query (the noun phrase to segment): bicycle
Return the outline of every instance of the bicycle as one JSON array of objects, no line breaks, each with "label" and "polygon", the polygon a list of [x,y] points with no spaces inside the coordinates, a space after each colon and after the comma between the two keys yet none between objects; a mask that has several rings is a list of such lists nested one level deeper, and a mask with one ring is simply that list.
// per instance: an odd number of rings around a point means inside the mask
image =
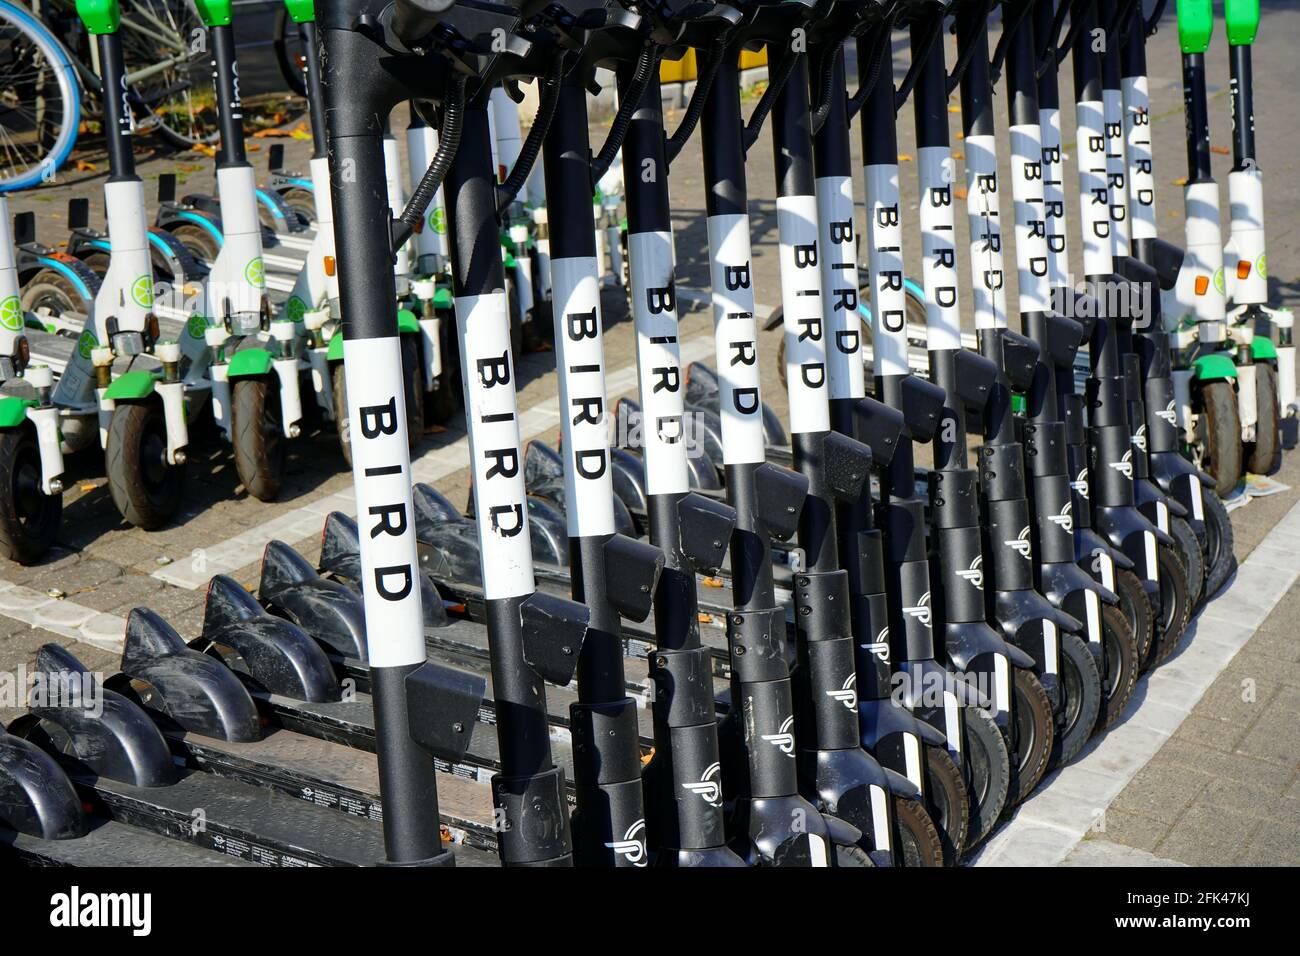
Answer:
[{"label": "bicycle", "polygon": [[46,180],[66,161],[75,142],[81,118],[81,92],[71,56],[50,29],[25,8],[0,0],[0,192],[22,189]]}]

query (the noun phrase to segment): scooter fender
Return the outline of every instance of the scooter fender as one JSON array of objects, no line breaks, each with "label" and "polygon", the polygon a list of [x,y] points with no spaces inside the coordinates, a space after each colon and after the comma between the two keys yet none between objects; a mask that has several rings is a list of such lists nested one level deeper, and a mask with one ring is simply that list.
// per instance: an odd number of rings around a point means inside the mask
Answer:
[{"label": "scooter fender", "polygon": [[625,449],[613,447],[610,453],[611,476],[614,492],[632,513],[645,515],[648,510],[648,497],[645,480],[644,466],[642,460]]},{"label": "scooter fender", "polygon": [[903,414],[908,434],[913,441],[927,443],[931,441],[941,422],[943,408],[947,398],[947,392],[943,387],[914,375],[907,375],[901,383]]},{"label": "scooter fender", "polygon": [[736,510],[729,505],[691,492],[678,500],[679,535],[683,551],[696,573],[713,575],[723,562],[736,521]]},{"label": "scooter fender", "polygon": [[206,646],[212,644],[230,647],[243,659],[231,665],[236,671],[247,676],[258,687],[267,692],[296,700],[316,702],[336,701],[340,699],[339,687],[332,665],[320,645],[301,629],[287,620],[269,615],[247,590],[226,575],[217,575],[209,582],[200,641]]},{"label": "scooter fender", "polygon": [[[59,430],[59,410],[54,405],[43,406],[30,405],[25,408],[27,419],[31,421],[36,432],[41,465],[41,490],[43,494],[50,495],[61,493],[62,487],[62,477],[65,467]],[[0,399],[0,403],[10,403],[22,400],[11,398]]]},{"label": "scooter fender", "polygon": [[726,465],[722,445],[722,430],[721,419],[715,407],[711,410],[708,406],[688,404],[684,405],[684,411],[691,424],[687,429],[687,446],[688,456],[699,457],[702,450],[702,457],[712,464],[714,469],[722,471]]},{"label": "scooter fender", "polygon": [[418,532],[431,531],[438,523],[464,521],[464,516],[456,506],[441,492],[426,483],[421,482],[413,485],[413,498],[416,515]]},{"label": "scooter fender", "polygon": [[332,372],[325,348],[315,347],[307,350],[307,357],[311,370],[311,380],[318,408],[327,421],[334,421],[334,399],[332,387]]},{"label": "scooter fender", "polygon": [[[361,577],[359,538],[356,522],[350,517],[336,511],[327,515],[322,535],[322,547],[319,567],[322,573],[336,576],[358,585]],[[425,631],[448,626],[447,612],[436,586],[426,573],[419,576],[423,622]]]},{"label": "scooter fender", "polygon": [[454,763],[463,759],[470,745],[471,737],[486,691],[486,679],[480,675],[449,666],[426,661],[405,677],[407,714],[411,737],[419,746],[433,757]]},{"label": "scooter fender", "polygon": [[[953,693],[965,688],[969,693],[965,699],[957,692],[958,702],[967,706],[974,705],[998,714],[1009,712],[1009,666],[1033,666],[1033,660],[1016,646],[1006,642],[987,622],[970,622],[950,622],[945,626],[944,645],[947,657],[956,674],[947,674],[950,682],[945,689]],[[994,683],[992,699],[984,695],[983,689],[964,680],[990,671],[990,665],[981,663],[982,659],[990,662]],[[932,671],[925,675],[927,680],[933,680]]]},{"label": "scooter fender", "polygon": [[[30,708],[30,713],[20,720],[25,722],[21,735],[57,755],[59,751],[40,726],[44,720],[57,725],[64,731],[76,762],[97,776],[141,787],[164,787],[176,782],[178,774],[167,744],[157,726],[139,706],[125,696],[102,686],[75,656],[64,647],[50,643],[42,646],[37,652],[35,670],[42,676],[47,688],[58,688],[58,697]],[[19,732],[17,721],[10,731]]]},{"label": "scooter fender", "polygon": [[0,732],[0,825],[17,832],[44,839],[56,840],[77,838],[85,834],[87,829],[80,799],[68,778],[55,760],[35,744],[9,733]]},{"label": "scooter fender", "polygon": [[[933,660],[906,662],[903,671],[907,678],[898,688],[904,706],[911,710],[947,710],[948,696],[958,707],[973,706],[988,710],[993,710],[993,703],[981,693],[977,687],[959,678],[951,671]],[[988,625],[983,625],[998,642],[996,653],[1006,656],[1005,644]],[[940,692],[945,700],[927,699],[931,692]]]},{"label": "scooter fender", "polygon": [[[882,852],[882,859],[874,860],[879,865],[892,865],[889,800],[889,781],[883,768],[861,747],[837,750],[801,750],[798,755],[799,773],[806,789],[816,792],[820,804],[834,820],[857,830],[859,845]],[[832,831],[832,842],[840,843],[849,833],[838,834]],[[908,788],[919,793],[905,778],[897,775]]]},{"label": "scooter fender", "polygon": [[160,382],[155,385],[155,389],[161,400],[163,407],[167,442],[166,453],[168,464],[174,466],[183,464],[185,460],[184,450],[188,444],[188,428],[186,418],[184,385],[180,382]]},{"label": "scooter fender", "polygon": [[550,500],[536,495],[528,495],[527,500],[531,549],[534,560],[541,564],[563,567],[568,565],[568,537],[565,516]]},{"label": "scooter fender", "polygon": [[624,534],[614,534],[606,539],[603,548],[605,594],[610,603],[621,616],[637,622],[644,622],[651,612],[659,578],[665,563],[664,553],[657,547]]},{"label": "scooter fender", "polygon": [[559,451],[541,441],[531,439],[524,447],[524,479],[526,487],[550,479],[558,478],[562,480],[564,472],[564,463]]},{"label": "scooter fender", "polygon": [[264,552],[258,594],[260,600],[272,611],[281,613],[335,653],[346,658],[368,660],[366,626],[361,598],[341,583],[322,578],[306,559],[285,543],[273,539]]},{"label": "scooter fender", "polygon": [[251,742],[260,739],[260,721],[254,702],[234,672],[214,658],[190,648],[175,630],[153,610],[137,607],[128,615],[121,669],[127,677],[147,683],[152,689],[143,696],[142,704],[148,709],[157,711],[187,731],[231,742]]},{"label": "scooter fender", "polygon": [[1172,452],[1154,452],[1148,456],[1149,474],[1157,486],[1181,505],[1188,515],[1188,519],[1204,549],[1207,545],[1204,515],[1203,494],[1203,473],[1179,454]]}]

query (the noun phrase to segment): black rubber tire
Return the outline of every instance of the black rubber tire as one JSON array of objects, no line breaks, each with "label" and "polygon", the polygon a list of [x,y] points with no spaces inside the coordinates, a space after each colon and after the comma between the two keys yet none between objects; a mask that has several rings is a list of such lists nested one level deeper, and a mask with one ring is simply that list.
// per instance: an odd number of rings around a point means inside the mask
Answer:
[{"label": "black rubber tire", "polygon": [[236,378],[232,384],[232,412],[231,433],[233,452],[237,473],[249,494],[261,501],[275,501],[280,491],[284,473],[287,443],[280,403],[278,377],[272,373],[264,376]]},{"label": "black rubber tire", "polygon": [[332,369],[332,387],[334,402],[335,422],[342,456],[349,469],[352,465],[352,459],[350,445],[350,424],[348,416],[346,385],[343,362],[337,362]]},{"label": "black rubber tire", "polygon": [[943,746],[923,746],[925,757],[925,798],[928,815],[936,827],[943,847],[945,864],[955,867],[966,847],[970,821],[970,797],[960,768]]},{"label": "black rubber tire", "polygon": [[[1101,731],[1111,726],[1126,708],[1135,688],[1140,668],[1137,644],[1129,619],[1119,606],[1103,605],[1101,615],[1102,637],[1104,648],[1105,668],[1101,675],[1102,699],[1097,718],[1097,730]],[[1153,616],[1147,598],[1138,583],[1140,613],[1145,613],[1148,619]]]},{"label": "black rubber tire", "polygon": [[1177,648],[1184,634],[1191,615],[1192,605],[1189,598],[1188,572],[1174,548],[1163,544],[1158,547],[1158,554],[1162,606],[1155,651],[1151,666],[1158,666],[1170,657]]},{"label": "black rubber tire", "polygon": [[1229,496],[1243,475],[1243,454],[1236,392],[1231,383],[1220,380],[1202,385],[1199,393],[1202,406],[1202,419],[1204,423],[1204,446],[1201,466],[1215,478],[1214,490],[1221,497]]},{"label": "black rubber tire", "polygon": [[1133,636],[1135,652],[1139,660],[1145,660],[1149,654],[1155,638],[1156,621],[1154,612],[1142,581],[1133,570],[1115,568],[1115,592],[1119,598],[1119,606],[1128,623],[1129,629]]},{"label": "black rubber tire", "polygon": [[1176,551],[1187,573],[1188,600],[1190,608],[1197,608],[1204,590],[1205,562],[1199,539],[1185,519],[1171,514],[1169,518],[1169,533],[1175,539]]},{"label": "black rubber tire", "polygon": [[124,518],[133,525],[145,530],[155,530],[167,524],[180,507],[185,487],[185,466],[168,466],[165,459],[166,435],[164,415],[160,400],[118,403],[111,417],[105,453],[107,477],[112,498]]},{"label": "black rubber tire", "polygon": [[1033,671],[1014,667],[1012,685],[1014,701],[1014,737],[1017,758],[1013,767],[1008,792],[1007,809],[1017,805],[1030,795],[1047,771],[1054,744],[1055,718],[1047,693]]},{"label": "black rubber tire", "polygon": [[893,837],[895,865],[907,867],[940,867],[945,865],[945,854],[942,839],[934,822],[920,801],[892,795],[894,833]]},{"label": "black rubber tire", "polygon": [[866,851],[855,845],[846,846],[837,844],[834,848],[834,867],[839,868],[871,868],[875,865]]},{"label": "black rubber tire", "polygon": [[[167,257],[151,241],[150,246],[150,254],[153,277],[155,285],[162,283],[172,285],[184,278],[177,276]],[[107,273],[111,258],[109,252],[97,251],[82,257],[81,261],[102,280]]]},{"label": "black rubber tire", "polygon": [[289,187],[280,194],[287,205],[303,219],[305,224],[310,225],[315,221],[316,213],[316,207],[314,191],[301,187]]},{"label": "black rubber tire", "polygon": [[1278,392],[1278,378],[1276,369],[1270,363],[1260,363],[1255,366],[1257,416],[1255,441],[1245,446],[1246,470],[1253,474],[1266,475],[1276,470],[1280,461],[1281,449],[1280,420],[1280,404]]},{"label": "black rubber tire", "polygon": [[425,408],[422,363],[422,344],[420,336],[414,333],[408,333],[400,336],[400,348],[404,381],[408,436],[408,445],[413,448],[422,437],[425,429]]},{"label": "black rubber tire", "polygon": [[1204,489],[1203,500],[1203,514],[1207,533],[1206,578],[1203,590],[1203,600],[1208,601],[1220,591],[1235,570],[1236,562],[1233,551],[1234,531],[1230,515],[1222,500],[1208,489]]},{"label": "black rubber tire", "polygon": [[31,564],[43,557],[54,543],[61,527],[62,513],[62,495],[44,495],[40,487],[41,468],[38,441],[33,427],[28,423],[0,432],[0,555],[22,564]]},{"label": "black rubber tire", "polygon": [[220,245],[206,228],[192,223],[183,223],[171,229],[173,236],[184,245],[199,262],[210,267],[215,260],[220,249]]},{"label": "black rubber tire", "polygon": [[42,269],[33,275],[22,288],[20,297],[24,312],[34,312],[42,307],[46,307],[56,314],[63,314],[72,312],[85,313],[88,307],[88,302],[73,283],[64,275],[51,269]]},{"label": "black rubber tire", "polygon": [[1078,755],[1094,732],[1102,701],[1101,677],[1096,661],[1086,641],[1078,635],[1066,632],[1060,635],[1060,677],[1065,706],[1057,724],[1051,763],[1052,768],[1068,764]]},{"label": "black rubber tire", "polygon": [[963,707],[962,712],[966,751],[963,769],[970,798],[970,819],[966,847],[967,851],[987,837],[995,827],[1006,805],[1011,774],[1010,759],[1002,733],[993,717],[977,707]]},{"label": "black rubber tire", "polygon": [[108,252],[98,251],[89,254],[81,258],[81,261],[102,280],[106,274],[111,260],[111,256]]}]

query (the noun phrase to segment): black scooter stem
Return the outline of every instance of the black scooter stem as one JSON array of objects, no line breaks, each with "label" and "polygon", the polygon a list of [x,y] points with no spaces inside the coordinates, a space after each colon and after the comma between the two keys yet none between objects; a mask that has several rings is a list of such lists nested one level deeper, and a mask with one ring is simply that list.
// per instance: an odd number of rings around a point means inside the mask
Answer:
[{"label": "black scooter stem", "polygon": [[326,120],[324,110],[324,97],[321,82],[322,73],[317,25],[313,19],[297,24],[304,60],[303,70],[313,147],[312,158],[324,158],[327,154]]},{"label": "black scooter stem", "polygon": [[[648,658],[654,689],[655,752],[644,772],[650,815],[647,821],[650,844],[660,866],[740,866],[744,861],[725,846],[720,755],[711,681],[710,651],[700,641],[697,562],[702,538],[692,519],[685,430],[685,380],[680,358],[669,184],[659,77],[654,75],[645,89],[624,139],[622,154],[625,181],[636,185],[627,192],[628,249],[631,299],[636,332],[638,380],[641,409],[641,446],[645,467],[650,541],[663,550],[665,565],[655,593],[655,648]],[[724,527],[712,552],[720,556],[735,520],[735,509],[718,505]],[[625,96],[632,79],[629,67],[620,74],[620,90]]]},{"label": "black scooter stem", "polygon": [[[132,148],[133,122],[125,96],[109,96],[102,97],[103,127],[106,132],[105,143],[109,156],[111,175],[110,181],[124,181],[137,179]],[[126,76],[126,70],[120,32],[114,31],[98,35],[98,50],[101,61],[100,72],[102,76]]]},{"label": "black scooter stem", "polygon": [[243,123],[242,103],[235,57],[235,42],[232,25],[226,24],[209,27],[208,32],[212,47],[213,74],[218,100],[223,105],[218,114],[220,136],[217,154],[217,167],[241,166],[247,164]]},{"label": "black scooter stem", "polygon": [[[774,103],[771,121],[776,182],[779,256],[792,446],[796,468],[809,479],[809,491],[799,522],[798,540],[804,557],[794,576],[794,615],[796,632],[795,721],[800,783],[804,796],[863,831],[862,849],[879,851],[883,861],[892,861],[887,792],[883,770],[861,747],[848,573],[839,567],[836,504],[857,501],[870,485],[871,450],[849,434],[831,430],[829,372],[832,353],[839,351],[836,362],[862,364],[857,348],[844,355],[844,332],[857,336],[855,248],[851,186],[843,95],[831,96],[833,111],[838,106],[837,134],[823,138],[824,151],[836,151],[826,179],[816,176],[812,142],[808,56],[788,42],[768,44],[769,59],[782,46],[781,58],[798,57]],[[842,67],[832,90],[844,90]]]},{"label": "black scooter stem", "polygon": [[502,709],[498,727],[503,770],[493,778],[494,801],[511,825],[502,833],[501,852],[505,865],[571,865],[572,851],[563,772],[553,765],[547,727],[544,684],[530,663],[521,616],[523,603],[534,591],[514,378],[503,268],[499,251],[499,234],[486,89],[467,99],[460,143],[445,180],[449,234],[452,238],[453,281],[466,409],[471,411],[469,439],[494,684]]},{"label": "black scooter stem", "polygon": [[645,866],[648,862],[635,703],[625,694],[620,615],[609,595],[612,589],[641,586],[646,567],[617,561],[610,547],[616,537],[611,476],[599,276],[590,199],[593,187],[586,101],[588,65],[578,59],[561,81],[555,110],[544,140],[543,157],[548,203],[565,213],[550,218],[550,235],[555,354],[557,363],[573,599],[586,605],[590,615],[588,635],[578,660],[578,703],[571,708],[575,740],[574,782],[579,792],[578,811],[573,818],[575,862],[585,866]]},{"label": "black scooter stem", "polygon": [[[338,221],[337,250],[350,421],[357,423],[352,435],[353,473],[359,515],[364,515],[361,557],[368,629],[374,636],[370,649],[386,848],[391,863],[413,864],[444,855],[437,823],[437,790],[431,760],[409,733],[407,681],[425,665],[420,595],[414,584],[418,572],[400,343],[393,303],[396,297],[390,249],[390,224],[387,203],[375,203],[369,189],[386,182],[380,131],[366,114],[366,106],[386,112],[393,104],[378,89],[373,98],[359,96],[355,84],[376,52],[370,40],[354,32],[340,10],[340,20],[322,17],[322,50],[332,68],[321,78],[330,134],[331,199]],[[242,146],[223,135],[224,160],[242,161]],[[230,49],[229,28],[216,28],[220,49]]]},{"label": "black scooter stem", "polygon": [[[808,486],[806,478],[766,464],[760,390],[738,66],[740,43],[733,43],[726,49],[705,103],[701,123],[713,303],[728,500],[737,512],[730,548],[735,608],[728,618],[728,638],[731,648],[733,713],[724,730],[728,737],[724,751],[724,791],[736,801],[730,834],[732,847],[748,862],[787,866],[829,865],[831,850],[820,814],[799,795],[793,705],[788,664],[784,609],[775,603],[769,542],[775,529],[787,536],[795,531]],[[810,825],[792,828],[792,813]]]}]

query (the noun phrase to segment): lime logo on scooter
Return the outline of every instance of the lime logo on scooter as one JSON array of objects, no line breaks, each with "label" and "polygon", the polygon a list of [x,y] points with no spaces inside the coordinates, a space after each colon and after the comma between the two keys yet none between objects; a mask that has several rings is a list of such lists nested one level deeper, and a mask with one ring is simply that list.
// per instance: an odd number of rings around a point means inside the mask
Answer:
[{"label": "lime logo on scooter", "polygon": [[982,555],[977,555],[967,569],[956,572],[957,576],[961,578],[976,588],[982,591],[984,577],[982,569]]},{"label": "lime logo on scooter", "polygon": [[1216,291],[1220,294],[1225,294],[1225,281],[1223,268],[1221,267],[1214,272],[1213,280]]},{"label": "lime logo on scooter", "polygon": [[186,329],[187,333],[191,338],[200,339],[204,339],[207,326],[207,320],[203,315],[196,313],[189,318],[186,324]]},{"label": "lime logo on scooter", "polygon": [[22,329],[24,321],[23,311],[19,297],[15,295],[11,295],[0,302],[0,326],[8,330],[17,332]]},{"label": "lime logo on scooter", "polygon": [[1261,278],[1266,279],[1268,275],[1267,268],[1266,254],[1261,253],[1256,262],[1256,268],[1258,273]]},{"label": "lime logo on scooter", "polygon": [[83,331],[78,341],[78,352],[81,358],[85,360],[90,360],[92,350],[98,346],[98,342],[97,338],[93,332],[88,329]]},{"label": "lime logo on scooter", "polygon": [[1026,560],[1030,559],[1032,552],[1032,543],[1029,537],[1030,533],[1030,527],[1026,525],[1015,539],[1004,540],[1004,545],[1008,546]]},{"label": "lime logo on scooter", "polygon": [[1067,502],[1064,506],[1059,514],[1049,516],[1049,520],[1059,526],[1067,533],[1073,533],[1072,503]]},{"label": "lime logo on scooter", "polygon": [[429,227],[435,234],[442,235],[446,235],[446,218],[445,211],[440,207],[432,210],[428,217],[428,223]]},{"label": "lime logo on scooter", "polygon": [[792,731],[793,715],[786,718],[780,726],[777,733],[761,735],[761,739],[775,746],[784,754],[788,756],[793,756],[795,745],[795,740]]},{"label": "lime logo on scooter", "polygon": [[823,693],[844,705],[847,710],[856,711],[858,700],[856,689],[856,672],[848,676],[839,690],[828,690]]},{"label": "lime logo on scooter", "polygon": [[683,788],[692,793],[701,797],[709,806],[716,807],[720,806],[721,794],[720,783],[717,778],[720,773],[720,763],[715,761],[707,767],[698,782],[681,784]]},{"label": "lime logo on scooter", "polygon": [[1132,453],[1131,447],[1118,462],[1113,462],[1109,463],[1109,467],[1119,472],[1127,479],[1131,480],[1133,476]]},{"label": "lime logo on scooter", "polygon": [[143,275],[136,278],[131,285],[130,292],[132,300],[140,307],[147,309],[152,307],[154,300],[154,293],[152,277],[147,275]]},{"label": "lime logo on scooter", "polygon": [[913,617],[926,627],[930,629],[932,621],[932,611],[930,605],[931,596],[928,590],[920,599],[917,605],[903,608],[904,612]]},{"label": "lime logo on scooter", "polygon": [[291,296],[286,305],[286,317],[291,321],[296,323],[301,322],[306,310],[306,304],[299,296]]},{"label": "lime logo on scooter", "polygon": [[245,279],[254,287],[261,288],[265,287],[265,268],[262,258],[259,256],[250,260],[246,266],[244,272]]},{"label": "lime logo on scooter", "polygon": [[645,829],[645,820],[641,819],[632,824],[627,831],[623,839],[605,843],[606,847],[623,856],[632,864],[639,867],[644,867],[648,863],[644,840],[641,835]]}]

